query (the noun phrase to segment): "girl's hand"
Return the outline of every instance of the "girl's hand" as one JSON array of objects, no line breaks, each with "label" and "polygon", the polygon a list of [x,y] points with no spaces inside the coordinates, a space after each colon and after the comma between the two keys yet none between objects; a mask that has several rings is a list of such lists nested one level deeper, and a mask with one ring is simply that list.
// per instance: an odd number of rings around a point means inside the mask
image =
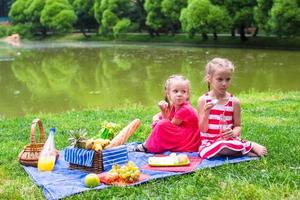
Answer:
[{"label": "girl's hand", "polygon": [[162,116],[163,118],[167,118],[169,110],[168,111],[168,106],[169,104],[165,101],[163,100],[159,102],[158,105],[161,111]]},{"label": "girl's hand", "polygon": [[165,101],[163,100],[159,102],[158,105],[160,107],[161,111],[167,111],[168,107],[168,103]]},{"label": "girl's hand", "polygon": [[212,102],[209,102],[205,104],[204,109],[206,111],[210,111],[216,104]]},{"label": "girl's hand", "polygon": [[229,128],[225,129],[222,133],[222,138],[227,139],[236,137],[236,134],[234,132],[231,128]]}]

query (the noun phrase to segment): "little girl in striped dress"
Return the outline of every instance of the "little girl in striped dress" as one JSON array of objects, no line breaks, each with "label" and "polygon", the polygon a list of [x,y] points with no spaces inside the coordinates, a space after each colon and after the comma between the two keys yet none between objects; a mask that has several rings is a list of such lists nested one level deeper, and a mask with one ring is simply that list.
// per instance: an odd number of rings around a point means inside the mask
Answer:
[{"label": "little girl in striped dress", "polygon": [[209,92],[200,97],[199,96],[198,104],[199,124],[200,128],[202,143],[199,149],[199,155],[203,158],[208,158],[220,156],[236,156],[240,155],[259,156],[267,156],[267,149],[262,145],[252,142],[240,139],[241,130],[240,105],[240,101],[227,91],[230,85],[232,76],[234,71],[234,65],[229,60],[221,58],[215,58],[206,65],[206,74],[205,79],[208,84]]}]

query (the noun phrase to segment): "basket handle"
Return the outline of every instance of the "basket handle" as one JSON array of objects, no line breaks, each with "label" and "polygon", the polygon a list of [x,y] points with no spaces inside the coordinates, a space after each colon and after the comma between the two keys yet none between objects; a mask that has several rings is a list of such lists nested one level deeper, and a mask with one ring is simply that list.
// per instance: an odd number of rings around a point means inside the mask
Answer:
[{"label": "basket handle", "polygon": [[38,123],[40,137],[39,140],[40,143],[45,143],[46,139],[46,136],[45,131],[42,124],[41,120],[37,118],[32,121],[30,133],[30,144],[35,144],[36,142],[35,132],[36,126]]}]

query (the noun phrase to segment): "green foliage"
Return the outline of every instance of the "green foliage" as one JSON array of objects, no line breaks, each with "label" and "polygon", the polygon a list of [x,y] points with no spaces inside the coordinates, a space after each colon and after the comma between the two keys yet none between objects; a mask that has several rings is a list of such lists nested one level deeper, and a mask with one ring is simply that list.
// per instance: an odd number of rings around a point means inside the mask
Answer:
[{"label": "green foliage", "polygon": [[[289,1],[279,0],[173,0],[71,0],[14,0],[9,13],[10,19],[14,25],[21,24],[26,27],[25,33],[30,27],[31,35],[42,32],[45,36],[47,31],[58,32],[65,32],[77,27],[87,37],[86,31],[97,29],[104,35],[118,37],[120,32],[143,31],[147,30],[152,36],[161,32],[167,33],[170,31],[174,34],[185,30],[192,38],[197,32],[205,35],[208,33],[223,33],[230,30],[233,36],[238,30],[242,40],[247,39],[245,33],[246,29],[256,27],[268,34],[275,34],[279,36],[295,36],[299,35],[300,19],[300,4],[299,0],[291,0]],[[128,26],[128,21],[123,19],[131,20]]]},{"label": "green foliage", "polygon": [[113,28],[113,32],[115,37],[118,37],[120,33],[122,33],[123,31],[123,33],[127,32],[128,29],[130,25],[130,21],[129,19],[125,19],[125,18],[117,22],[115,26]]},{"label": "green foliage", "polygon": [[10,10],[9,13],[9,17],[14,24],[20,23],[24,23],[27,22],[27,16],[25,12],[25,11],[29,6],[31,2],[32,1],[24,0],[16,0],[12,5]]},{"label": "green foliage", "polygon": [[31,24],[23,24],[19,23],[21,24],[17,24],[11,27],[8,32],[8,35],[10,35],[14,33],[18,33],[21,36],[27,38],[32,38],[33,36],[32,30],[33,28]]},{"label": "green foliage", "polygon": [[[105,35],[111,33],[115,36],[119,35],[120,32],[125,31],[130,24],[130,20],[131,19],[127,18],[130,14],[133,7],[132,1],[128,0],[101,0],[103,1],[96,0],[95,5],[95,16],[97,21],[100,25],[100,32]],[[116,31],[118,32],[113,32]]]},{"label": "green foliage", "polygon": [[43,0],[32,0],[29,5],[27,9],[23,12],[26,14],[27,18],[27,20],[31,22],[32,23],[39,23],[40,25],[40,19],[41,13],[44,7],[45,3],[45,1]]},{"label": "green foliage", "polygon": [[271,10],[270,19],[269,23],[273,32],[280,36],[290,36],[299,35],[300,31],[300,1],[296,0],[291,0],[287,1],[283,0],[274,0],[274,4]]},{"label": "green foliage", "polygon": [[101,25],[102,17],[102,13],[101,4],[102,0],[95,0],[94,7],[94,16],[98,24]]},{"label": "green foliage", "polygon": [[168,25],[171,26],[172,31],[173,33],[178,32],[178,31],[180,28],[180,19],[179,21],[181,10],[187,6],[187,0],[163,0],[161,4],[161,8],[162,12],[166,18],[167,22]]},{"label": "green foliage", "polygon": [[73,7],[77,17],[77,23],[74,25],[80,28],[81,32],[85,35],[85,29],[88,28],[95,27],[97,23],[95,18],[94,15],[94,8],[95,0],[84,0],[86,1],[79,0],[75,0],[71,3]]},{"label": "green foliage", "polygon": [[147,13],[146,21],[146,25],[157,31],[162,28],[166,26],[166,19],[162,12],[161,7],[162,0],[146,0],[144,6],[145,9]]},{"label": "green foliage", "polygon": [[8,27],[3,25],[0,25],[0,38],[8,35]]},{"label": "green foliage", "polygon": [[74,11],[72,7],[67,0],[46,0],[45,6],[41,14],[41,23],[45,26],[52,30],[56,31],[63,32],[67,31],[71,29],[73,24],[76,20],[77,18]]},{"label": "green foliage", "polygon": [[270,17],[270,11],[273,5],[273,0],[257,0],[257,6],[255,6],[254,11],[254,17],[255,23],[258,27],[267,32],[271,32],[271,28],[268,22],[268,21]]},{"label": "green foliage", "polygon": [[211,4],[208,0],[190,0],[187,8],[182,10],[180,20],[182,24],[183,30],[188,32],[192,37],[195,33],[199,32],[203,34],[206,34],[210,32],[214,32],[215,33],[223,31],[229,26],[230,18],[225,8]]},{"label": "green foliage", "polygon": [[101,27],[101,33],[106,34],[110,32],[112,32],[113,28],[119,20],[119,19],[116,14],[115,14],[111,11],[107,9],[103,12],[103,16],[101,22],[102,26]]}]

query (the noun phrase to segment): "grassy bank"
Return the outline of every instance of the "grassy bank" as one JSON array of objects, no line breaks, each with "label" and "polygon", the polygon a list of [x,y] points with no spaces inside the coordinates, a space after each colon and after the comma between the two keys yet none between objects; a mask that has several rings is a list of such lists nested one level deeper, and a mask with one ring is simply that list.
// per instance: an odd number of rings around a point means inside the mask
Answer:
[{"label": "grassy bank", "polygon": [[[300,126],[299,122],[300,116],[300,92],[271,92],[261,93],[252,92],[238,95],[242,102],[243,130],[243,137],[267,145],[269,152],[269,157],[256,161],[231,165],[226,165],[212,169],[200,170],[191,174],[152,181],[139,186],[122,188],[114,187],[104,190],[87,192],[73,196],[67,199],[167,199],[300,199],[300,159],[299,155],[300,149]],[[29,131],[31,122],[37,115],[29,115],[25,117],[12,119],[0,119],[0,135],[1,139],[0,152],[0,199],[44,199],[42,191],[35,185],[18,163],[17,156],[25,144],[29,143]],[[37,116],[41,118],[47,130],[54,125],[57,129],[56,144],[59,150],[67,146],[68,131],[72,129],[86,128],[90,136],[96,134],[99,130],[102,121],[113,121],[123,126],[133,119],[139,117],[142,121],[142,125],[136,133],[131,137],[129,141],[143,141],[148,135],[152,115],[158,111],[156,107],[149,108],[137,106],[112,110],[88,110],[80,112],[68,112],[57,114],[41,114]]]},{"label": "grassy bank", "polygon": [[[133,34],[128,33],[128,34],[121,35],[117,38],[109,37],[105,37],[98,35],[92,35],[88,38],[84,37],[81,33],[72,33],[74,34],[53,35],[42,39],[42,40],[53,41],[100,41],[123,42],[131,42],[154,43],[165,43],[169,45],[191,46],[200,47],[228,47],[230,48],[234,47],[239,48],[262,48],[279,49],[300,50],[300,37],[286,38],[270,37],[262,36],[258,36],[254,38],[249,36],[247,41],[241,41],[238,36],[234,37],[234,38],[228,35],[220,35],[216,41],[210,35],[208,40],[203,41],[201,35],[196,35],[193,39],[188,37],[186,34],[178,34],[174,36],[168,35],[162,35],[158,37],[150,37],[149,34]],[[37,40],[41,40],[41,38],[34,38]]]}]

